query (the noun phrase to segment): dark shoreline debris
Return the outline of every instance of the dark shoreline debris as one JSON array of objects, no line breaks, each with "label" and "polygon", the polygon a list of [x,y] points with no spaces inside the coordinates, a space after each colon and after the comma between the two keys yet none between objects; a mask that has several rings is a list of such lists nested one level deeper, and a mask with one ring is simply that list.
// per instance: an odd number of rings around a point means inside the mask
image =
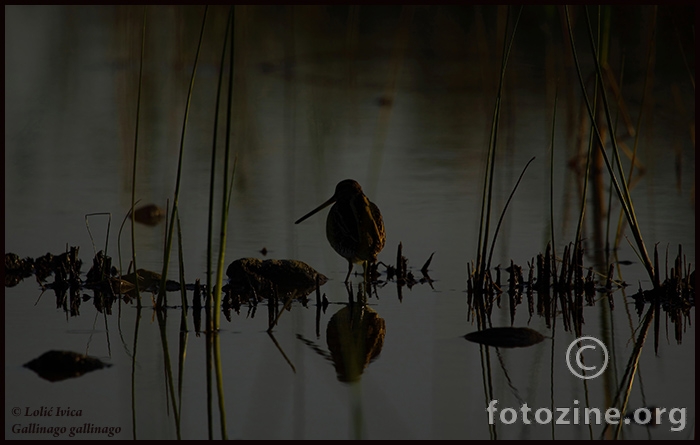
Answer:
[{"label": "dark shoreline debris", "polygon": [[[551,329],[554,316],[560,313],[564,329],[580,335],[584,321],[583,306],[595,306],[596,302],[606,300],[611,311],[616,307],[613,297],[615,291],[626,288],[629,284],[614,279],[615,264],[624,264],[620,261],[610,264],[606,271],[598,274],[598,283],[594,278],[594,269],[583,265],[584,251],[570,246],[565,246],[561,261],[555,257],[549,244],[544,254],[540,254],[529,264],[530,274],[527,283],[523,281],[522,268],[514,264],[505,270],[509,273],[508,284],[509,306],[512,325],[516,308],[522,301],[521,293],[526,290],[530,319],[534,311],[545,318],[547,327]],[[636,294],[626,296],[634,301],[636,311],[640,317],[646,304],[656,305],[674,325],[674,335],[677,342],[681,343],[683,333],[690,322],[690,311],[695,305],[695,272],[686,261],[680,245],[678,254],[669,273],[666,266],[666,278],[661,282],[658,264],[658,254],[655,250],[655,271],[654,288],[647,290],[640,289]],[[477,319],[482,327],[491,317],[494,301],[499,305],[502,290],[496,285],[500,278],[500,266],[496,266],[496,283],[491,276],[491,271],[486,271],[480,283],[472,264],[468,264],[467,295],[468,319]],[[537,292],[536,303],[533,292]]]}]

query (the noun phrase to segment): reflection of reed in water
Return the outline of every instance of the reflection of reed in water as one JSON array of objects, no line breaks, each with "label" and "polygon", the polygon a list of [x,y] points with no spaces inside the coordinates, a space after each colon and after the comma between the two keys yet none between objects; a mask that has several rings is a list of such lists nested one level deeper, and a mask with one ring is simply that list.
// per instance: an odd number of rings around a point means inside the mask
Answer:
[{"label": "reflection of reed in water", "polygon": [[328,324],[326,334],[327,343],[339,381],[346,382],[358,382],[367,365],[379,356],[382,348],[385,334],[385,322],[373,309],[361,304],[351,304],[340,310],[332,316]]}]

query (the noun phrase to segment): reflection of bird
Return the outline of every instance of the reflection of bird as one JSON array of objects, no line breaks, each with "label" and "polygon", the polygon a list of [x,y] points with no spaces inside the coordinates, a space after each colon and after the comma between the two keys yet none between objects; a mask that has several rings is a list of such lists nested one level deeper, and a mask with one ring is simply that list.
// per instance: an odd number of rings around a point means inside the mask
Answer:
[{"label": "reflection of bird", "polygon": [[327,216],[326,234],[328,241],[336,252],[349,261],[349,269],[345,280],[347,284],[354,263],[363,263],[367,271],[368,264],[376,261],[377,254],[383,249],[385,242],[385,232],[382,218],[378,207],[365,196],[358,182],[348,179],[338,183],[333,196],[318,207],[296,221],[296,225],[331,204],[334,204]]},{"label": "reflection of bird", "polygon": [[359,381],[366,367],[379,356],[382,349],[386,331],[385,322],[376,312],[367,306],[359,304],[352,304],[344,307],[331,317],[328,323],[326,334],[327,345],[330,351],[332,360],[337,373],[338,380],[349,383]]}]

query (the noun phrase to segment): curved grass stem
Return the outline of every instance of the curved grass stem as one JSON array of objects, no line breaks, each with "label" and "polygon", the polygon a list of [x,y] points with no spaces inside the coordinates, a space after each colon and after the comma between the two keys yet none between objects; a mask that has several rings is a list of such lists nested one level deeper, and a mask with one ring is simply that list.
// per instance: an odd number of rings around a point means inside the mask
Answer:
[{"label": "curved grass stem", "polygon": [[166,291],[165,286],[174,231],[175,223],[175,219],[178,209],[178,202],[180,189],[185,136],[191,101],[202,44],[206,22],[208,9],[208,4],[204,11],[198,46],[196,54],[190,82],[187,98],[181,135],[179,155],[178,160],[176,180],[172,211],[168,228],[163,261],[163,266],[157,302],[157,307],[162,307],[164,300]]},{"label": "curved grass stem", "polygon": [[[639,227],[626,180],[621,165],[617,143],[614,133],[610,134],[614,156],[616,157],[620,178],[619,182],[605,150],[604,142],[594,117],[594,113],[587,95],[575,47],[568,6],[565,6],[566,17],[571,46],[584,100],[598,141],[600,150],[611,180],[619,199],[642,257],[644,265],[655,287],[658,287],[658,279],[642,238],[641,231]],[[607,124],[610,129],[614,128],[611,119],[611,115],[603,81],[600,63],[594,41],[589,17],[586,10],[586,16],[591,44],[596,68],[596,73],[600,82],[601,94]]]},{"label": "curved grass stem", "polygon": [[[495,159],[498,136],[498,129],[505,74],[508,60],[522,11],[522,6],[518,13],[510,39],[504,39],[504,46],[500,76],[497,96],[493,114],[487,162],[487,173],[484,180],[484,188],[482,200],[476,269],[478,286],[481,286],[487,269],[486,262],[486,251],[488,243],[490,219],[492,199],[493,179],[495,166]],[[506,20],[505,32],[508,33],[508,23],[510,14],[508,14]]]}]

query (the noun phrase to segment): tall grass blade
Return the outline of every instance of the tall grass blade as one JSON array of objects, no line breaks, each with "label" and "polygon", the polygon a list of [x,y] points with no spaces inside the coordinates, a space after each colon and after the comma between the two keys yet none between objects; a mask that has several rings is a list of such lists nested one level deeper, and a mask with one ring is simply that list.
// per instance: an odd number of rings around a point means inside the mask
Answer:
[{"label": "tall grass blade", "polygon": [[215,331],[211,333],[213,337],[213,348],[217,385],[217,391],[218,395],[220,419],[221,437],[224,441],[228,439],[227,433],[225,407],[223,381],[223,376],[221,360],[220,342],[219,331]]},{"label": "tall grass blade", "polygon": [[178,213],[177,217],[178,239],[178,252],[179,272],[179,276],[181,295],[181,302],[182,306],[181,315],[181,331],[188,331],[187,322],[187,315],[188,309],[186,291],[186,286],[184,268],[184,257],[182,243],[182,236],[180,219]]},{"label": "tall grass blade", "polygon": [[141,315],[141,306],[139,305],[136,309],[136,315],[134,336],[133,353],[131,359],[131,399],[132,421],[132,436],[135,441],[137,439],[136,428],[136,405],[135,398],[136,394],[135,389],[136,360],[137,354],[137,346],[139,327]]},{"label": "tall grass blade", "polygon": [[[652,21],[649,40],[649,47],[647,53],[647,60],[644,83],[639,109],[639,113],[635,129],[635,135],[631,162],[628,176],[630,181],[632,181],[638,148],[638,145],[641,132],[642,119],[647,102],[647,98],[651,85],[650,85],[653,77],[652,72],[654,65],[654,55],[656,47],[656,17],[657,7],[653,6]],[[623,212],[621,208],[618,220],[618,224],[615,243],[615,246],[618,246],[621,239],[622,230]]]},{"label": "tall grass blade", "polygon": [[[89,225],[89,217],[92,216],[104,215],[108,216],[107,228],[106,232],[105,241],[105,246],[103,252],[105,259],[108,255],[108,243],[111,224],[111,213],[107,212],[101,212],[95,213],[86,214],[85,217],[86,228],[87,228],[91,241],[93,247],[94,255],[97,256],[97,253],[94,241]],[[102,261],[102,267],[100,273],[100,280],[104,279],[108,276],[109,272],[104,269],[107,265],[107,261]]]},{"label": "tall grass blade", "polygon": [[587,197],[591,172],[591,165],[594,154],[594,127],[595,119],[597,119],[599,78],[595,77],[594,82],[593,105],[593,115],[588,117],[592,120],[588,138],[588,145],[586,157],[586,162],[583,177],[583,187],[581,193],[581,197],[580,208],[575,237],[574,252],[574,257],[576,257],[578,251],[581,247],[581,240],[587,205],[588,199]]},{"label": "tall grass blade", "polygon": [[552,119],[552,129],[550,143],[550,219],[551,241],[552,247],[556,250],[554,223],[554,199],[553,195],[554,183],[554,164],[555,130],[558,95],[558,82],[555,90],[555,94]]},{"label": "tall grass blade", "polygon": [[91,241],[93,248],[94,255],[97,255],[97,252],[92,234],[89,225],[89,216],[97,216],[101,215],[108,216],[107,230],[106,233],[104,252],[104,255],[107,256],[107,252],[109,235],[111,223],[111,213],[107,212],[101,212],[97,213],[90,213],[85,215],[85,219],[86,227],[88,231]]},{"label": "tall grass blade", "polygon": [[[296,369],[295,367],[289,358],[285,353],[281,346],[280,346],[271,330],[268,329],[267,333],[272,340],[274,344],[294,373],[296,373]],[[283,309],[283,310],[279,312],[285,312],[285,309]]]},{"label": "tall grass blade", "polygon": [[[221,296],[223,277],[225,266],[225,255],[227,232],[228,211],[230,198],[231,194],[229,190],[229,175],[232,115],[234,68],[234,52],[235,22],[235,8],[232,8],[231,19],[230,47],[228,96],[226,122],[226,133],[225,150],[222,203],[219,251],[217,269],[217,274],[215,284],[213,291],[213,330],[218,330],[220,326],[221,304]],[[231,186],[233,183],[233,177],[235,173],[236,162],[234,162],[233,170],[231,174]]]},{"label": "tall grass blade", "polygon": [[178,410],[178,417],[182,420],[182,399],[184,376],[184,369],[186,358],[187,351],[188,333],[186,330],[181,330],[179,334],[178,366]]},{"label": "tall grass blade", "polygon": [[[225,60],[229,32],[232,24],[233,10],[235,6],[231,6],[224,36],[217,87],[214,121],[212,150],[210,176],[208,219],[207,248],[207,272],[206,291],[210,296],[212,292],[211,273],[212,246],[213,238],[214,202],[215,188],[217,141],[218,132],[219,112]],[[213,326],[207,325],[207,330],[213,329]]]},{"label": "tall grass blade", "polygon": [[[131,221],[131,234],[132,262],[136,278],[135,280],[135,291],[137,298],[137,308],[134,337],[133,352],[131,363],[132,367],[131,372],[131,391],[132,413],[132,436],[135,441],[137,439],[136,416],[135,385],[135,375],[139,324],[141,316],[141,300],[138,281],[138,276],[136,273],[135,226],[134,218],[132,216]],[[139,122],[140,120],[140,105],[143,75],[143,64],[145,49],[147,6],[144,6],[141,49],[139,73],[139,84],[137,96],[137,106],[135,132],[134,151],[132,177],[132,189],[130,214],[133,215],[136,202],[135,197],[136,173]],[[121,265],[121,254],[119,254],[120,268],[119,268],[121,274],[122,269]],[[118,248],[121,245],[118,239]]]},{"label": "tall grass blade", "polygon": [[[119,267],[119,272],[121,276],[123,269],[121,250],[121,237],[124,227],[126,224],[127,219],[129,219],[132,214],[133,206],[126,214],[120,226],[117,237],[117,247]],[[134,203],[134,205],[141,201],[139,200]]]},{"label": "tall grass blade", "polygon": [[[498,136],[498,129],[503,88],[507,63],[514,39],[522,10],[522,6],[518,13],[510,40],[504,38],[504,45],[499,83],[497,96],[493,114],[486,174],[482,201],[476,270],[478,287],[482,285],[483,279],[486,272],[486,251],[488,243],[491,207],[492,201],[493,178],[495,166],[495,158]],[[506,21],[505,32],[508,33],[508,23],[510,19],[510,15],[508,12]]]},{"label": "tall grass blade", "polygon": [[161,343],[165,368],[166,378],[166,383],[168,387],[171,402],[176,425],[176,431],[177,439],[180,441],[181,437],[180,416],[176,401],[174,386],[174,382],[167,338],[166,323],[167,312],[163,311],[156,311],[161,339]]},{"label": "tall grass blade", "polygon": [[216,333],[211,329],[209,329],[211,316],[211,295],[206,295],[206,302],[207,309],[205,313],[206,315],[206,326],[207,326],[205,338],[206,346],[205,364],[206,372],[207,411],[207,423],[208,439],[213,441],[213,423],[212,400],[212,378],[213,356],[213,336]]},{"label": "tall grass blade", "polygon": [[175,222],[175,217],[178,211],[178,202],[180,189],[185,136],[191,100],[202,44],[206,22],[208,9],[208,4],[204,11],[198,46],[196,54],[190,82],[185,110],[181,136],[178,160],[176,180],[172,211],[165,244],[165,251],[163,261],[163,268],[161,278],[161,284],[159,290],[157,302],[157,307],[162,307],[166,292],[165,285],[166,281]]},{"label": "tall grass blade", "polygon": [[[220,102],[227,45],[234,15],[235,5],[231,5],[225,32],[221,55],[215,107],[212,150],[210,177],[207,246],[207,278],[205,291],[206,359],[207,417],[207,428],[209,441],[213,439],[212,384],[213,348],[214,323],[212,314],[213,308],[212,296],[214,291],[211,278],[212,272],[212,252],[214,209],[215,183],[217,143]],[[217,305],[217,312],[221,309]]]},{"label": "tall grass blade", "polygon": [[229,171],[231,144],[232,108],[233,100],[235,48],[235,7],[231,7],[231,21],[228,95],[226,123],[226,133],[224,169],[222,192],[222,202],[219,253],[216,282],[214,289],[213,302],[213,320],[214,328],[212,332],[214,344],[213,348],[217,385],[222,439],[227,439],[223,380],[220,350],[220,341],[218,333],[220,326],[222,283],[225,265],[225,256],[227,232],[228,213],[237,159],[235,157],[231,175],[231,180],[229,185]]},{"label": "tall grass blade", "polygon": [[[630,197],[628,188],[619,158],[619,152],[615,136],[611,133],[613,153],[616,157],[622,184],[621,186],[611,165],[599,130],[594,118],[594,114],[586,92],[575,47],[568,6],[565,6],[566,17],[572,51],[584,99],[599,143],[599,147],[610,176],[613,185],[617,193],[636,242],[642,256],[644,265],[652,281],[654,281],[655,272],[642,238]],[[612,129],[611,115],[608,103],[599,62],[590,24],[590,19],[586,9],[586,16],[596,69],[597,76],[601,83],[601,94],[608,127]]]},{"label": "tall grass blade", "polygon": [[[139,71],[139,77],[137,99],[137,105],[134,144],[134,151],[132,171],[132,182],[131,205],[130,212],[132,216],[131,221],[131,233],[132,263],[135,274],[137,269],[135,242],[135,223],[133,214],[136,202],[135,200],[136,180],[138,145],[138,140],[140,116],[140,108],[143,79],[143,67],[145,48],[147,13],[147,6],[144,6],[141,49]],[[137,298],[137,307],[141,307],[141,298],[139,288],[138,279],[135,279],[135,291]],[[120,271],[122,270],[120,266]]]},{"label": "tall grass blade", "polygon": [[502,211],[497,224],[492,241],[486,268],[490,268],[491,264],[492,257],[498,233],[508,207],[529,165],[535,160],[535,156],[528,161],[528,162],[521,173]]},{"label": "tall grass blade", "polygon": [[[593,52],[597,75],[601,83],[601,90],[606,119],[610,133],[610,138],[612,143],[613,153],[616,159],[621,182],[622,186],[620,192],[624,194],[629,212],[627,216],[634,236],[644,260],[644,264],[648,270],[650,278],[654,281],[654,268],[649,256],[641,234],[629,189],[628,183],[625,178],[616,137],[613,131],[614,127],[602,74],[600,61],[596,52],[588,9],[586,8],[586,18],[588,26],[590,42]],[[610,174],[613,175],[612,169]]]},{"label": "tall grass blade", "polygon": [[[645,315],[636,340],[622,379],[622,383],[617,392],[612,402],[611,407],[617,407],[621,396],[624,398],[620,411],[623,414],[626,410],[634,379],[637,373],[642,350],[649,330],[651,326],[651,323],[655,316],[656,306],[651,304]],[[601,433],[601,439],[603,438],[610,424],[606,424]],[[625,422],[620,422],[616,431],[616,438],[619,434],[621,425]]]}]

